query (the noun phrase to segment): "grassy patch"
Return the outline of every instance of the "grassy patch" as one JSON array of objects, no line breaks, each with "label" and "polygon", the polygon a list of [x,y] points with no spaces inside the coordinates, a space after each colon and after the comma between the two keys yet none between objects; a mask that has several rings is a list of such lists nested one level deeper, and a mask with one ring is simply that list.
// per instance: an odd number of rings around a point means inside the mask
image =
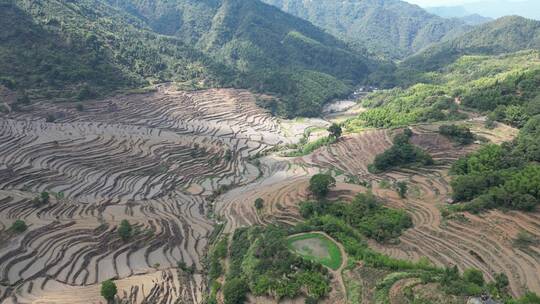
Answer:
[{"label": "grassy patch", "polygon": [[[334,242],[323,235],[315,233],[302,234],[304,235],[293,236],[288,239],[288,246],[290,250],[296,253],[309,260],[317,262],[334,270],[338,270],[344,260],[338,247]],[[306,240],[311,240],[309,239],[314,239],[320,241],[327,251],[328,254],[324,257],[314,253],[312,249],[307,246],[299,250],[295,243]]]}]

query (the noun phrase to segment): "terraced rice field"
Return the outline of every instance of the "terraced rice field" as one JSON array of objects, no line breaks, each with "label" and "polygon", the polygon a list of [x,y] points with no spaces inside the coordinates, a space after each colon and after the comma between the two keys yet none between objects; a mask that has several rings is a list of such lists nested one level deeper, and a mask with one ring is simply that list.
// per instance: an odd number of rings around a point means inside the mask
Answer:
[{"label": "terraced rice field", "polygon": [[[374,157],[389,147],[396,130],[373,130],[345,137],[336,144],[303,157],[285,158],[272,154],[251,162],[258,155],[277,145],[297,142],[306,126],[323,126],[328,123],[320,120],[281,122],[255,106],[255,96],[246,91],[229,89],[182,92],[165,85],[148,94],[118,96],[107,100],[85,103],[81,113],[72,105],[47,103],[34,105],[27,111],[1,116],[0,121],[0,303],[104,303],[99,294],[100,281],[114,278],[119,288],[119,297],[126,303],[174,303],[178,298],[184,303],[201,303],[206,290],[202,261],[208,245],[208,239],[216,223],[223,223],[226,234],[241,226],[276,223],[296,224],[299,220],[298,202],[310,198],[307,188],[309,177],[321,171],[342,172],[331,198],[349,200],[367,188],[343,182],[348,175],[373,185],[373,191],[390,206],[407,210],[413,218],[415,227],[406,231],[398,245],[370,244],[376,249],[395,257],[416,260],[424,256],[437,265],[456,265],[462,270],[469,267],[480,268],[489,279],[498,271],[509,275],[511,291],[520,296],[527,288],[540,293],[540,248],[531,245],[528,249],[515,248],[512,241],[521,230],[540,237],[540,214],[494,211],[481,215],[464,214],[452,219],[443,219],[439,210],[450,191],[447,169],[450,162],[477,147],[458,148],[446,139],[435,134],[433,126],[416,127],[413,142],[428,150],[441,164],[428,169],[395,171],[381,175],[372,175],[366,169]],[[484,130],[479,122],[471,122],[475,131],[496,142],[511,139],[513,130],[506,128]],[[395,191],[377,186],[383,181],[407,180],[411,185],[411,195],[405,200],[399,199]],[[122,242],[116,229],[122,220],[129,220],[136,232],[129,242]],[[18,218],[30,225],[26,232],[19,234],[9,233],[8,228]],[[50,204],[37,206],[31,201],[43,190],[51,193]],[[195,267],[195,274],[191,275],[176,270],[178,261]],[[328,302],[344,303],[343,297],[335,292],[343,282],[337,282]],[[265,199],[262,210],[255,210],[254,201],[259,197]],[[55,122],[46,122],[46,116],[56,117]]]},{"label": "terraced rice field", "polygon": [[[532,246],[526,251],[513,246],[513,240],[520,231],[526,231],[535,237],[540,237],[540,214],[532,213],[492,211],[481,215],[464,214],[448,219],[442,217],[439,209],[450,195],[449,177],[447,171],[448,163],[476,147],[457,148],[445,138],[433,133],[434,127],[415,127],[412,141],[426,150],[439,162],[443,164],[429,169],[394,171],[383,175],[373,176],[367,172],[367,166],[377,154],[389,147],[392,132],[382,130],[366,132],[362,134],[348,137],[337,145],[317,152],[301,159],[306,163],[323,167],[335,167],[368,181],[372,181],[374,193],[383,198],[390,207],[406,209],[413,219],[414,228],[407,230],[401,238],[399,245],[382,245],[372,242],[373,247],[393,257],[414,260],[426,257],[434,264],[442,266],[456,265],[462,270],[473,267],[482,270],[488,279],[492,279],[494,274],[502,272],[506,273],[510,279],[511,292],[515,295],[521,295],[528,289],[540,293],[540,247]],[[391,181],[406,180],[417,193],[404,200],[400,199],[394,190],[383,189],[378,186],[378,181],[383,179]],[[495,142],[499,142],[511,139],[515,132],[503,127],[490,131],[481,128],[479,124],[475,124],[473,129],[482,131],[484,135]]]},{"label": "terraced rice field", "polygon": [[[388,206],[405,209],[412,216],[415,227],[404,232],[398,245],[381,245],[375,242],[370,243],[373,248],[394,257],[416,261],[425,256],[435,265],[444,266],[457,265],[460,270],[473,267],[482,270],[488,279],[492,279],[494,274],[504,272],[510,279],[511,292],[518,297],[528,289],[540,293],[540,247],[532,246],[525,250],[515,247],[512,243],[520,231],[525,231],[534,236],[540,237],[540,215],[536,213],[508,212],[493,211],[480,215],[464,214],[449,218],[443,218],[439,210],[450,196],[448,169],[451,162],[477,148],[479,146],[458,147],[435,132],[438,126],[419,126],[414,128],[415,135],[411,140],[432,154],[439,165],[426,169],[404,169],[379,175],[369,174],[367,167],[377,155],[391,146],[391,139],[398,130],[375,130],[347,136],[331,147],[324,147],[307,156],[286,160],[273,158],[262,161],[269,167],[265,170],[265,177],[253,184],[233,190],[218,202],[217,212],[228,219],[227,225],[231,230],[238,226],[271,223],[275,221],[291,224],[299,221],[298,202],[310,197],[306,189],[309,177],[315,172],[333,169],[371,184],[373,192],[384,200]],[[515,130],[501,125],[493,130],[485,130],[480,122],[471,121],[470,125],[474,131],[496,143],[511,140],[516,134]],[[400,199],[394,189],[382,189],[379,185],[382,180],[390,182],[405,180],[410,184],[411,194],[407,199]],[[356,192],[366,191],[365,187],[341,183],[338,176],[338,185],[333,195],[346,199],[352,198]],[[265,206],[262,212],[256,212],[252,202],[258,197],[265,199]]]},{"label": "terraced rice field", "polygon": [[[200,303],[206,290],[201,263],[215,222],[208,216],[213,204],[208,198],[222,186],[249,184],[258,178],[260,171],[249,159],[275,145],[292,141],[294,137],[286,136],[276,120],[255,106],[255,98],[250,92],[235,90],[213,90],[190,93],[176,91],[168,86],[162,86],[154,93],[120,96],[103,101],[85,103],[83,112],[76,111],[73,105],[55,104],[37,104],[30,111],[2,116],[0,123],[0,303],[100,303],[104,301],[99,294],[99,282],[116,278],[120,297],[129,303],[174,303],[178,298],[187,303]],[[137,232],[129,242],[122,242],[116,228],[122,220],[128,220]],[[19,235],[9,234],[6,229],[18,218],[30,225],[27,231]],[[43,190],[51,193],[51,203],[41,206],[34,205],[31,200]],[[175,267],[179,261],[194,266],[196,270],[194,276],[179,275]],[[52,114],[57,118],[54,122],[46,122],[45,117]]]}]

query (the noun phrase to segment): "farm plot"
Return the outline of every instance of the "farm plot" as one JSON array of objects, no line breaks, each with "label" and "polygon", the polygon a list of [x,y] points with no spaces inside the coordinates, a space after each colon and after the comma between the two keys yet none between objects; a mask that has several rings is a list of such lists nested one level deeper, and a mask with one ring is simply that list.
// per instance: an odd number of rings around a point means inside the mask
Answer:
[{"label": "farm plot", "polygon": [[[129,303],[173,303],[178,299],[190,303],[200,303],[206,291],[201,262],[214,222],[208,217],[211,204],[208,198],[224,187],[249,184],[259,177],[259,168],[248,160],[278,143],[287,143],[295,139],[283,135],[277,120],[255,106],[255,97],[246,91],[230,90],[212,90],[189,93],[176,91],[168,86],[160,86],[155,93],[119,96],[103,101],[85,103],[82,112],[69,105],[57,104],[35,104],[27,111],[8,114],[0,119],[0,234],[0,303],[100,303],[99,283],[108,279],[116,280],[119,290],[119,297]],[[134,229],[128,240],[123,240],[117,231],[122,220],[127,220]],[[29,226],[25,232],[18,234],[5,233],[15,220],[22,220]],[[176,266],[179,261],[194,268],[194,274],[178,274]],[[44,191],[50,193],[50,200],[45,204],[36,204],[34,198]]]},{"label": "farm plot", "polygon": [[288,245],[291,250],[305,258],[322,264],[325,266],[335,270],[339,269],[343,263],[343,257],[339,248],[334,242],[323,235],[318,233],[309,233],[305,234],[297,235],[288,238]]},{"label": "farm plot", "polygon": [[[492,211],[481,215],[463,214],[448,218],[443,218],[439,209],[450,195],[448,164],[476,147],[457,147],[444,138],[434,133],[433,129],[428,127],[415,127],[412,141],[426,150],[435,158],[439,165],[426,169],[402,169],[379,175],[371,175],[366,168],[376,155],[390,146],[391,131],[369,131],[362,134],[347,137],[339,143],[327,149],[321,149],[312,154],[302,158],[306,165],[319,166],[325,168],[337,168],[362,180],[371,182],[373,192],[378,196],[384,198],[387,204],[392,207],[405,209],[413,218],[414,228],[408,230],[401,236],[399,245],[383,245],[372,242],[371,246],[380,251],[393,257],[411,260],[418,260],[422,257],[427,257],[433,263],[440,266],[458,265],[458,269],[477,268],[483,271],[486,278],[492,279],[495,274],[503,272],[509,277],[511,290],[514,295],[521,295],[528,289],[540,293],[540,247],[532,245],[525,250],[514,245],[514,239],[521,230],[539,239],[540,235],[538,223],[540,216],[536,213],[508,212]],[[396,181],[406,181],[416,194],[412,193],[405,199],[400,199],[395,190],[379,186],[379,182],[384,180],[389,185]],[[496,128],[491,136],[489,131],[476,126],[476,130],[481,129],[485,136],[500,141],[511,139],[513,133]]]}]

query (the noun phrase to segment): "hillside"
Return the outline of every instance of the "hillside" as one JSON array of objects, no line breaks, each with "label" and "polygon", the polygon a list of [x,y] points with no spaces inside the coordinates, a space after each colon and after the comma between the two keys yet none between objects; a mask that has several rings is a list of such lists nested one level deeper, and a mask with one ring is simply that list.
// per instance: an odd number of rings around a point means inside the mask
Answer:
[{"label": "hillside", "polygon": [[452,37],[467,28],[465,24],[457,19],[453,20],[445,19],[428,13],[419,7],[402,1],[390,0],[335,1],[331,0],[310,1],[306,0],[262,0],[268,3],[274,5],[287,12],[310,21],[337,36],[349,41],[362,48],[391,59],[401,59],[418,51],[433,43]]},{"label": "hillside", "polygon": [[[51,0],[37,2],[24,0],[4,1],[3,5],[9,7],[1,12],[9,41],[1,44],[0,62],[3,68],[0,76],[19,90],[30,91],[31,99],[58,97],[69,99],[100,96],[115,90],[140,87],[148,84],[175,81],[184,89],[192,89],[229,86],[251,89],[258,92],[270,93],[279,98],[262,105],[283,116],[311,116],[319,114],[322,104],[334,98],[348,94],[353,86],[364,80],[372,63],[337,39],[309,23],[256,0],[244,1],[235,0],[207,1],[125,1],[85,0],[76,2]],[[32,54],[29,45],[37,45]],[[26,30],[33,32],[24,36]],[[43,67],[33,69],[36,64]],[[53,54],[52,49],[60,50]]]},{"label": "hillside", "polygon": [[3,39],[0,45],[0,76],[13,87],[18,90],[26,90],[33,99],[45,98],[82,99],[103,95],[114,90],[138,87],[152,83],[168,81],[189,82],[194,85],[213,86],[227,83],[231,70],[176,38],[157,35],[135,19],[98,1],[80,1],[76,3],[65,1],[15,1],[3,0],[0,12]]},{"label": "hillside", "polygon": [[118,6],[134,15],[161,34],[172,35],[185,39],[221,62],[233,67],[241,74],[240,86],[248,87],[260,92],[270,92],[280,96],[282,102],[266,104],[273,112],[283,115],[317,115],[323,102],[345,94],[351,89],[350,85],[356,84],[364,79],[367,73],[367,59],[348,48],[345,44],[306,21],[292,16],[257,0],[244,1],[234,0],[208,1],[153,1],[126,0],[119,2]]},{"label": "hillside", "polygon": [[440,43],[429,48],[416,55],[409,58],[403,63],[403,66],[423,71],[435,70],[452,62],[463,55],[493,55],[518,51],[528,49],[540,49],[540,21],[532,20],[516,16],[509,16],[484,24],[460,36],[445,42]]},{"label": "hillside", "polygon": [[524,51],[515,53],[496,56],[463,56],[440,71],[420,73],[418,78],[423,79],[423,83],[419,83],[405,89],[399,88],[377,92],[370,96],[362,102],[369,110],[348,122],[349,128],[354,129],[364,126],[377,127],[389,127],[402,126],[414,123],[464,119],[462,108],[488,112],[494,111],[499,113],[496,119],[511,125],[521,127],[530,115],[538,114],[533,109],[538,101],[540,93],[540,51]]}]

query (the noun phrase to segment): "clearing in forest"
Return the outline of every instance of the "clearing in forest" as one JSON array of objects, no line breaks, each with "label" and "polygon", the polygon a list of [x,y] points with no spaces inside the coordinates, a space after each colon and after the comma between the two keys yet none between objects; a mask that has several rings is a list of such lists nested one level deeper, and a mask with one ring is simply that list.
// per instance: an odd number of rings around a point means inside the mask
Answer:
[{"label": "clearing in forest", "polygon": [[317,262],[333,270],[339,269],[343,261],[342,255],[336,243],[335,243],[324,235],[317,233],[306,233],[308,234],[303,234],[292,236],[288,239],[288,243],[290,250],[309,260]]}]

